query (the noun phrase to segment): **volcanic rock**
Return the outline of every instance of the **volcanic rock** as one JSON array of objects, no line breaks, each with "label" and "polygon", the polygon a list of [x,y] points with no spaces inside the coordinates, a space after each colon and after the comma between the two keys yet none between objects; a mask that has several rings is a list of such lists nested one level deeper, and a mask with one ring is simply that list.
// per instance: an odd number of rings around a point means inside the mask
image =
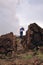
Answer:
[{"label": "volcanic rock", "polygon": [[0,36],[0,53],[1,53],[5,52],[3,53],[13,52],[11,51],[15,50],[15,46],[16,46],[15,42],[16,36],[15,37],[11,31],[10,33],[3,35]]},{"label": "volcanic rock", "polygon": [[23,40],[22,41],[23,48],[24,47],[28,49],[31,48],[32,49],[38,46],[43,46],[43,29],[35,23],[30,24],[28,27],[28,31],[27,29],[26,34]]}]

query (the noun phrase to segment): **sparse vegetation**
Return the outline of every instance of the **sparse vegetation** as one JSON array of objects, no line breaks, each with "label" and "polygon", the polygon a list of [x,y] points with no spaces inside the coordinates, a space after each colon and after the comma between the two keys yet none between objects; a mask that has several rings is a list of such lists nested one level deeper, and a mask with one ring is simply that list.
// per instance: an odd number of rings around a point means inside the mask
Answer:
[{"label": "sparse vegetation", "polygon": [[32,57],[32,55],[26,55],[22,58],[27,59],[31,59]]},{"label": "sparse vegetation", "polygon": [[38,53],[37,57],[42,60],[43,60],[43,54],[42,53]]}]

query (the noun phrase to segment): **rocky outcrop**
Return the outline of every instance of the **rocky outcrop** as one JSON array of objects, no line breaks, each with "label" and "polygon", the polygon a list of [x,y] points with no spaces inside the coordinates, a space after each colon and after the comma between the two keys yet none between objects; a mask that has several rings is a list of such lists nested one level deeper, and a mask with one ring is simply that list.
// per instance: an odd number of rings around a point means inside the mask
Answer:
[{"label": "rocky outcrop", "polygon": [[12,32],[4,35],[2,35],[0,37],[0,53],[6,53],[7,54],[9,52],[11,52],[11,54],[14,49],[15,51],[15,42],[16,36],[14,36]]},{"label": "rocky outcrop", "polygon": [[[26,35],[22,37],[22,39],[18,36],[17,38],[15,35],[14,36],[12,32],[7,34],[3,35],[0,36],[0,52],[5,52],[6,53],[11,51],[12,53],[12,50],[17,51],[17,50],[23,48],[21,49],[29,50],[27,49],[32,49],[36,48],[37,49],[41,46],[43,46],[43,29],[35,23],[32,24],[31,23],[28,27],[28,30],[26,31]],[[23,46],[23,47],[22,48],[22,46]]]},{"label": "rocky outcrop", "polygon": [[28,48],[26,49],[30,48],[34,48],[38,46],[43,46],[43,29],[35,23],[32,23],[34,24],[30,24],[28,27],[28,31],[27,29],[26,34],[23,40],[22,41],[23,47]]}]

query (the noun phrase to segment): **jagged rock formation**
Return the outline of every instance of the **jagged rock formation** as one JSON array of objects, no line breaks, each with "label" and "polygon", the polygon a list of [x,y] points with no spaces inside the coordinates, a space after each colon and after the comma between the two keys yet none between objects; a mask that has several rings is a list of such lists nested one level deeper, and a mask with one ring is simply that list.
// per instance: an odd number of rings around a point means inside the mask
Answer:
[{"label": "jagged rock formation", "polygon": [[3,53],[8,54],[6,53],[11,52],[11,54],[14,49],[15,51],[15,41],[16,37],[14,36],[12,32],[1,36],[0,37],[0,53]]},{"label": "jagged rock formation", "polygon": [[43,29],[35,23],[32,23],[34,24],[30,24],[28,27],[28,30],[26,31],[26,35],[25,35],[23,40],[21,42],[24,48],[28,49],[29,48],[34,48],[39,46],[43,46]]},{"label": "jagged rock formation", "polygon": [[[16,52],[17,50],[22,48],[22,50],[26,49],[27,51],[28,49],[33,49],[36,48],[37,50],[40,46],[43,46],[43,29],[35,23],[31,24],[28,26],[28,30],[26,31],[26,35],[22,37],[22,39],[19,36],[17,37],[15,35],[14,36],[12,32],[4,35],[2,35],[0,36],[0,54],[2,52],[2,53],[6,53],[7,54],[8,52],[11,52],[12,53],[12,51]],[[23,49],[23,48],[25,48]],[[23,47],[22,47],[23,46]]]}]

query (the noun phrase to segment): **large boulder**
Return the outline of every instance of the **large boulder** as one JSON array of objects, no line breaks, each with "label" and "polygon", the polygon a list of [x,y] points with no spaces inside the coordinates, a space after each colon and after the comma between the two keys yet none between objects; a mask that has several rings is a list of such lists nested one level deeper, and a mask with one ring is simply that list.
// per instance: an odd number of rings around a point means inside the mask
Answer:
[{"label": "large boulder", "polygon": [[34,48],[38,46],[43,46],[43,29],[35,23],[30,24],[28,27],[28,31],[27,29],[26,34],[23,40],[22,41],[23,46],[26,46],[24,47],[28,49],[29,48]]},{"label": "large boulder", "polygon": [[7,52],[12,52],[14,50],[16,49],[14,49],[16,44],[15,43],[16,36],[12,34],[14,33],[11,32],[10,33],[3,35],[0,36],[0,52],[9,53]]}]

